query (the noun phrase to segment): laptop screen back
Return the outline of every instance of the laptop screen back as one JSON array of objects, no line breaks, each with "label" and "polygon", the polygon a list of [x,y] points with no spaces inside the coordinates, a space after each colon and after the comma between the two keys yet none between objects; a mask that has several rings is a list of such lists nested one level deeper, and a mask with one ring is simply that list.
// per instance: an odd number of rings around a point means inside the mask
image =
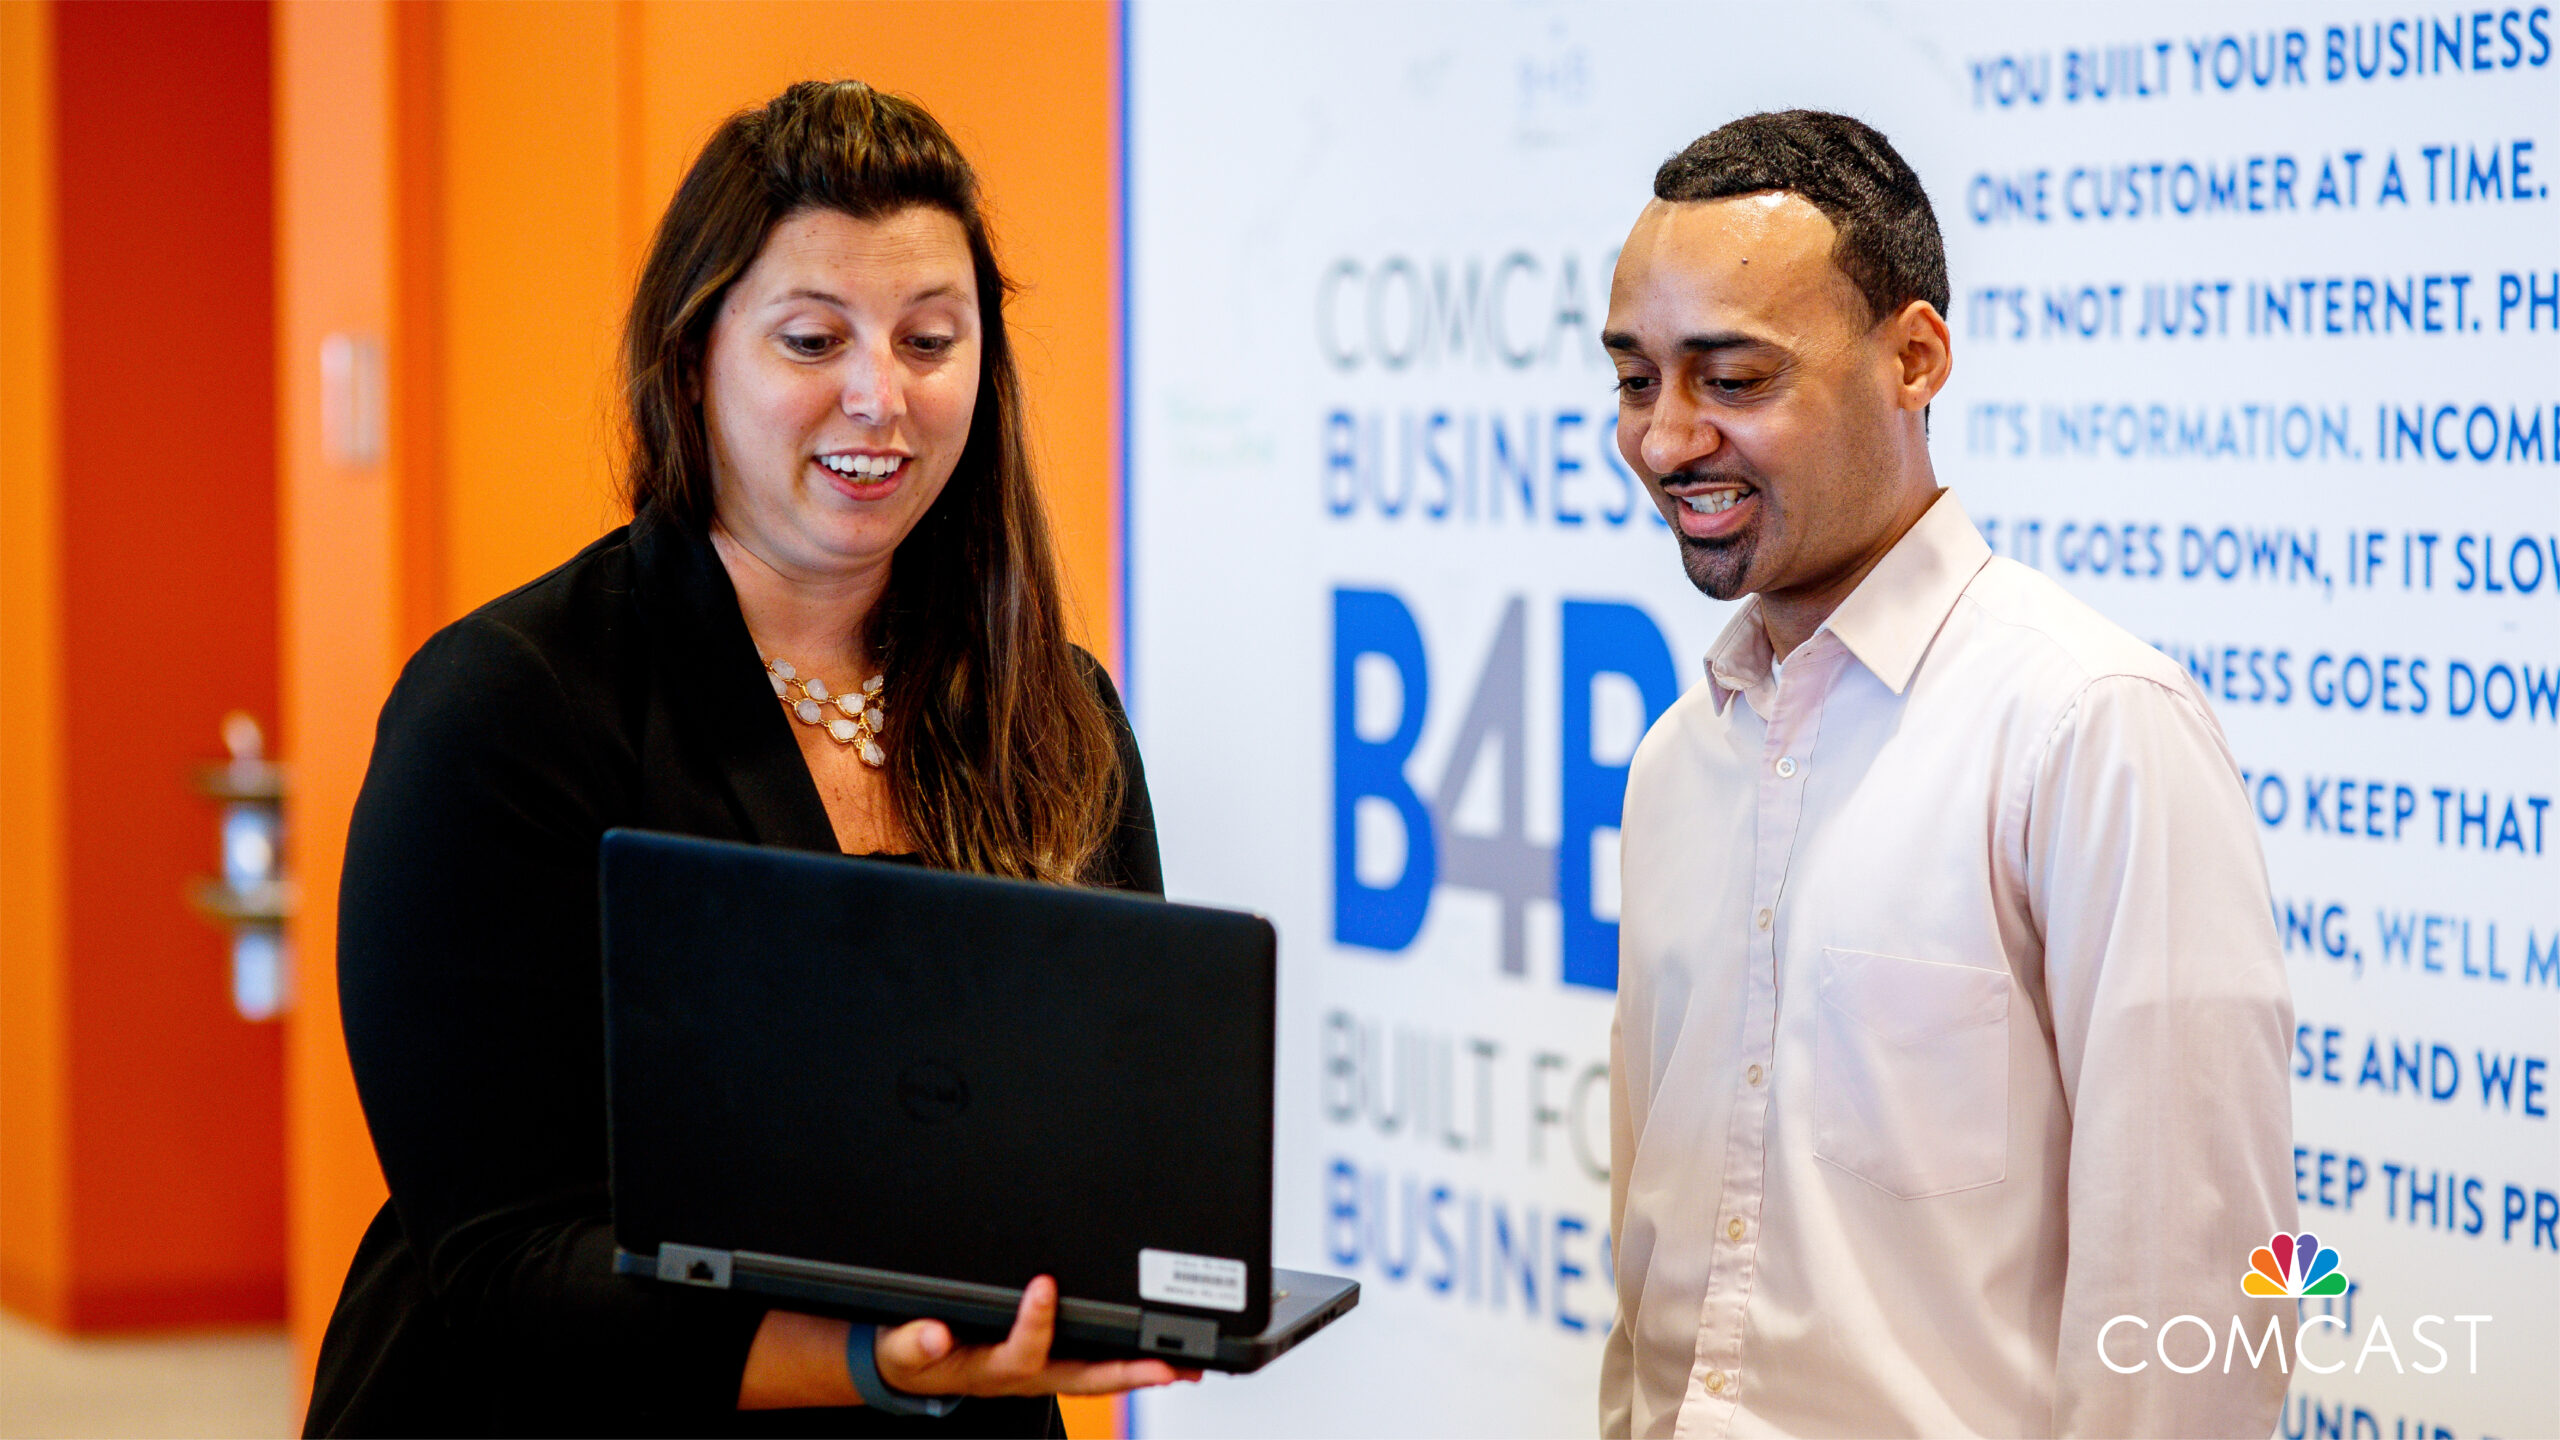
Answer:
[{"label": "laptop screen back", "polygon": [[882,863],[616,830],[602,852],[616,1238],[625,1250],[650,1254],[663,1242],[770,1254],[1012,1288],[1051,1273],[1067,1297],[1196,1314],[1230,1334],[1259,1332],[1268,1309],[1275,937],[1261,918],[1122,895],[969,877]]}]

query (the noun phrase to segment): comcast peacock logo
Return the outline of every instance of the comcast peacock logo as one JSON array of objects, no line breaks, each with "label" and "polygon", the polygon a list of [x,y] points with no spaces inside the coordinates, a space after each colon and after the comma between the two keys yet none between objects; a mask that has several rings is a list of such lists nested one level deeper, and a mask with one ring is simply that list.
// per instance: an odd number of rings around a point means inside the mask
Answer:
[{"label": "comcast peacock logo", "polygon": [[[2108,1338],[2123,1326],[2150,1333],[2150,1351],[2164,1369],[2182,1376],[2204,1372],[2220,1355],[2224,1375],[2243,1359],[2253,1371],[2271,1357],[2280,1371],[2328,1375],[2350,1370],[2360,1375],[2367,1360],[2381,1355],[2397,1374],[2436,1375],[2448,1370],[2452,1355],[2432,1332],[2448,1323],[2448,1317],[2430,1313],[2407,1319],[2403,1334],[2434,1358],[2404,1363],[2385,1316],[2375,1313],[2355,1356],[2323,1360],[2308,1351],[2310,1333],[2323,1328],[2339,1330],[2341,1342],[2352,1341],[2352,1298],[2346,1306],[2299,1307],[2289,1316],[2278,1307],[2252,1307],[2252,1316],[2230,1315],[2226,1332],[2217,1333],[2213,1320],[2194,1314],[2178,1314],[2158,1323],[2135,1313],[2110,1317],[2096,1332],[2096,1356],[2110,1370],[2119,1375],[2145,1374],[2154,1362],[2140,1353],[2138,1341],[2112,1354]],[[2315,1235],[2278,1233],[2252,1251],[2241,1289],[2250,1297],[2299,1299],[2348,1295],[2352,1288],[2334,1249],[2323,1248]],[[2455,1315],[2449,1322],[2469,1327],[2465,1374],[2480,1374],[2480,1327],[2493,1322],[2489,1315]],[[2251,1319],[2264,1323],[2254,1340],[2247,1331]],[[2182,1333],[2191,1327],[2202,1341],[2201,1350]]]},{"label": "comcast peacock logo", "polygon": [[2278,1232],[2266,1245],[2256,1248],[2250,1256],[2251,1269],[2243,1278],[2243,1292],[2252,1296],[2294,1298],[2340,1295],[2346,1291],[2349,1281],[2339,1270],[2339,1255],[2334,1249],[2322,1247],[2314,1234],[2289,1235]]}]

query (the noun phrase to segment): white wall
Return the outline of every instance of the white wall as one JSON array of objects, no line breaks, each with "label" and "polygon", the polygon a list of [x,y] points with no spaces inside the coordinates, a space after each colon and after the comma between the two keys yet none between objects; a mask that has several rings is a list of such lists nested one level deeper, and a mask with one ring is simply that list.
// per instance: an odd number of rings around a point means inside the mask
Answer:
[{"label": "white wall", "polygon": [[[1360,1311],[1263,1375],[1140,1400],[1145,1434],[1559,1434],[1588,1432],[1607,1317],[1604,1058],[1610,1002],[1557,904],[1557,846],[1590,863],[1606,920],[1613,832],[1567,825],[1565,795],[1603,793],[1643,721],[1644,684],[1686,686],[1727,611],[1689,588],[1667,535],[1613,455],[1610,373],[1595,344],[1614,251],[1664,156],[1734,115],[1800,105],[1853,112],[1887,132],[1929,185],[1949,243],[1958,365],[1935,416],[1936,465],[2001,551],[2044,568],[2141,636],[2201,668],[2257,798],[2304,1031],[2296,1095],[2304,1225],[2341,1252],[2358,1342],[2380,1316],[2410,1363],[2417,1315],[2485,1314],[2476,1373],[2397,1374],[2386,1360],[2296,1381],[2287,1434],[2560,1433],[2560,1151],[2555,1038],[2560,928],[2560,235],[2549,187],[2560,175],[2560,26],[2545,8],[2454,11],[2379,20],[2462,28],[2461,61],[2361,79],[2380,11],[2292,6],[1970,7],[1138,6],[1130,12],[1131,684],[1176,896],[1257,907],[1279,921],[1285,950],[1276,1257],[1362,1280]],[[1394,666],[1363,661],[1351,741],[1335,731],[1337,590],[1393,593],[1419,633],[1430,688],[1417,743],[1398,766],[1437,838],[1437,880],[1408,944],[1392,896],[1337,924],[1336,761],[1395,731]],[[1360,803],[1357,877],[1391,888],[1406,844],[1391,800]],[[1574,661],[1612,671],[1592,687],[1592,763],[1566,777],[1564,671]],[[1564,653],[1567,602],[1633,605],[1662,641],[1624,622]],[[2390,1084],[2392,1047],[2444,1053],[2445,1097]],[[2204,335],[2144,333],[2145,306],[2174,294],[2211,321]],[[1350,600],[1352,637],[1388,636],[1393,607]],[[2074,52],[2114,79],[2105,98],[2067,93]],[[2096,213],[2130,166],[2143,213]],[[1471,776],[1444,773],[1471,728],[1486,742]],[[1530,455],[1528,504],[1494,460]],[[2410,1217],[2413,1172],[2440,1196]],[[2264,286],[2291,305],[2270,334]]]}]

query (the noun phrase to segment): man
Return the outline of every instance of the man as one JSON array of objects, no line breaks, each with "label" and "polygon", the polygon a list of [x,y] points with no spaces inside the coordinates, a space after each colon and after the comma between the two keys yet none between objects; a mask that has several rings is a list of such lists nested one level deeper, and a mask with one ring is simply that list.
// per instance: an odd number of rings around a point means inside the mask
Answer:
[{"label": "man", "polygon": [[[1882,135],[1844,116],[1801,111],[1754,116],[1716,130],[1664,164],[1617,263],[1605,342],[1621,378],[1620,446],[1674,529],[1689,577],[1713,598],[1748,597],[1706,657],[1706,677],[1656,723],[1634,758],[1623,821],[1622,973],[1613,1046],[1612,1227],[1620,1308],[1603,1362],[1604,1434],[2271,1434],[2287,1381],[2276,1356],[2221,1366],[2235,1318],[2258,1346],[2280,1307],[2241,1294],[2252,1249],[2292,1224],[2288,993],[2254,826],[2218,724],[2185,672],[2030,569],[1996,557],[1932,471],[1925,416],[1951,368],[1944,248],[1925,192]],[[2206,1347],[2185,1314],[2214,1330],[2215,1363],[2184,1374]]]}]

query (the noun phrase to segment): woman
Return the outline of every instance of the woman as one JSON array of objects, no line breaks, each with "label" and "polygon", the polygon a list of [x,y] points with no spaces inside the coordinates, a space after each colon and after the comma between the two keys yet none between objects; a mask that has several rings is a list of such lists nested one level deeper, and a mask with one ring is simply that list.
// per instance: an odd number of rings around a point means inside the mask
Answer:
[{"label": "woman", "polygon": [[1061,1433],[1053,1393],[1101,1393],[1189,1377],[1157,1362],[1051,1363],[1055,1284],[1033,1278],[1005,1343],[962,1347],[935,1321],[879,1330],[768,1308],[745,1297],[614,1276],[607,1184],[596,863],[598,838],[612,825],[890,857],[953,869],[1161,893],[1144,776],[1108,677],[1065,639],[1045,522],[1029,472],[998,271],[968,166],[936,121],[914,104],[847,82],[797,85],[763,109],[734,116],[707,144],[662,220],[626,324],[632,524],[429,640],[391,695],[349,837],[340,908],[340,992],[354,1072],[392,1196],[364,1238],[324,1342],[308,1425],[312,1433]]}]

